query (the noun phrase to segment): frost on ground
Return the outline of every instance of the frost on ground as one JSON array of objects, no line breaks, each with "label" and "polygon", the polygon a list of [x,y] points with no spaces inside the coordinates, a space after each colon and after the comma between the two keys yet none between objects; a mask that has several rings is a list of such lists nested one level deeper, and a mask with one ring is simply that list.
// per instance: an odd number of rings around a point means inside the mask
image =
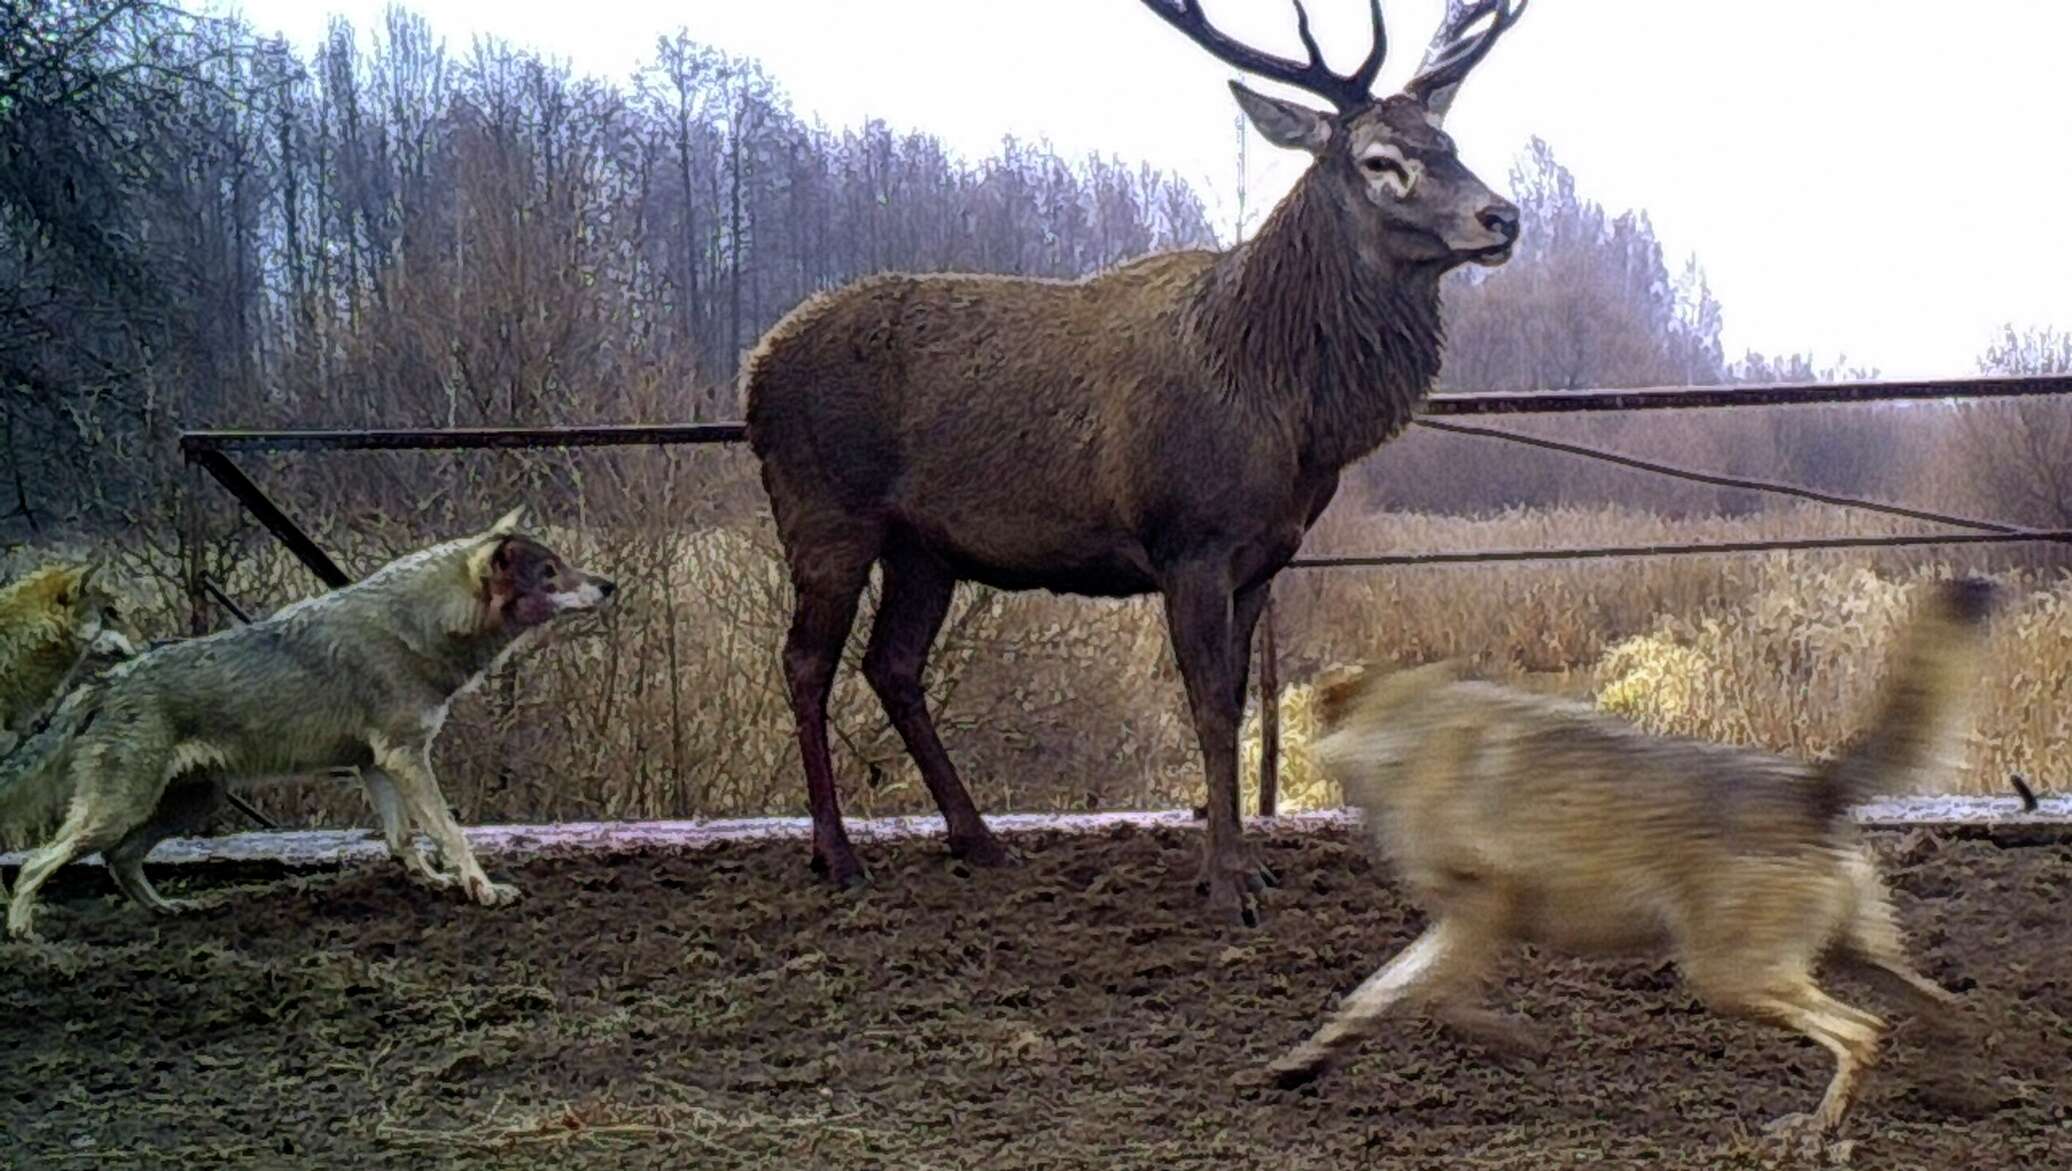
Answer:
[{"label": "frost on ground", "polygon": [[[621,852],[636,849],[696,849],[723,842],[807,838],[812,826],[807,818],[753,818],[749,819],[564,823],[474,826],[465,831],[476,851],[486,854],[521,855],[569,851]],[[159,846],[149,859],[155,864],[224,863],[277,863],[296,869],[385,857],[385,849],[375,829],[247,831],[212,837],[170,839]],[[2025,811],[2017,797],[1948,796],[1895,797],[1857,807],[1855,817],[1869,828],[2064,828],[2072,834],[2072,796],[2043,797],[2035,811]],[[1145,829],[1195,824],[1185,811],[1066,814],[999,814],[986,819],[998,833],[1101,833],[1124,825]],[[932,815],[848,820],[849,833],[858,840],[886,841],[940,834],[942,822]],[[1355,823],[1358,814],[1340,809],[1293,814],[1264,822],[1253,818],[1250,826],[1295,832],[1339,828]],[[0,869],[19,867],[23,852],[0,853]],[[98,865],[98,854],[86,860]]]}]

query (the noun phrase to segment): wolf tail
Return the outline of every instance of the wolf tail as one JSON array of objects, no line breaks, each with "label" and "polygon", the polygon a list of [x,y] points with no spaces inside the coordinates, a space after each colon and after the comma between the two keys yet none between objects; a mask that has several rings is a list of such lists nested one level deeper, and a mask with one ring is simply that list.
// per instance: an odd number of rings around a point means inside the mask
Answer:
[{"label": "wolf tail", "polygon": [[69,795],[67,765],[75,739],[91,725],[99,713],[99,686],[90,685],[71,691],[44,728],[15,746],[0,762],[0,842],[18,847],[30,844],[23,839],[47,833],[59,819]]},{"label": "wolf tail", "polygon": [[1937,584],[1901,637],[1868,724],[1840,757],[1827,764],[1818,775],[1818,812],[1836,818],[1853,805],[1889,790],[1903,775],[1931,764],[1960,733],[1968,697],[1976,688],[1983,659],[1985,622],[1996,602],[1996,587],[1981,578],[1962,578]]}]

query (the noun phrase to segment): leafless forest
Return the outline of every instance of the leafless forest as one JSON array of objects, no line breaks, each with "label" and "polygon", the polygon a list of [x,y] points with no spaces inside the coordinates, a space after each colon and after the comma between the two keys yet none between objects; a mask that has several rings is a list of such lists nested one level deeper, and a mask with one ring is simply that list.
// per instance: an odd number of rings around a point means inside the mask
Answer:
[{"label": "leafless forest", "polygon": [[[510,44],[441,45],[407,8],[370,30],[337,25],[314,53],[139,0],[0,6],[0,526],[8,571],[53,551],[115,557],[150,634],[183,631],[182,567],[193,557],[248,608],[265,610],[316,584],[180,464],[172,439],[181,427],[542,424],[736,419],[735,361],[764,327],[810,292],[881,270],[971,270],[1072,276],[1153,250],[1230,242],[1190,182],[1122,159],[1061,157],[1043,144],[1006,141],[988,158],[960,158],[919,127],[809,124],[791,109],[780,77],[672,31],[632,77],[580,77]],[[801,801],[776,662],[786,591],[745,452],[707,449],[529,456],[360,455],[250,461],[248,469],[353,572],[523,500],[571,550],[629,583],[619,612],[473,698],[440,749],[464,820],[792,812]],[[1684,709],[1637,713],[1677,727],[1817,753],[1848,728],[1858,677],[1875,664],[1887,589],[1936,564],[1932,554],[1834,555],[1666,563],[1293,575],[1280,591],[1287,674],[1296,682],[1336,656],[1466,654],[1586,692],[1631,673],[1639,645],[1655,665],[1708,662],[1711,682]],[[930,681],[947,735],[986,809],[1175,805],[1199,784],[1156,609],[974,591],[961,595]],[[1607,209],[1538,141],[1515,162],[1507,187],[1524,212],[1521,248],[1505,267],[1452,277],[1444,389],[1508,390],[1704,384],[1859,374],[1842,356],[1727,354],[1700,258],[1666,258],[1644,212]],[[2033,524],[2072,526],[2072,409],[2041,400],[2018,406],[1683,412],[1514,425],[1675,462]],[[1902,529],[1457,437],[1411,432],[1356,470],[1310,547],[1340,551],[1567,543],[1646,532],[1685,537]],[[2016,625],[2042,649],[2007,657],[1986,764],[2050,773],[2065,745],[2068,589],[2047,554],[2000,552],[1965,563],[2019,575],[2029,588]],[[836,704],[846,801],[861,813],[919,809],[919,783],[862,684],[845,673]],[[2011,329],[1980,342],[1983,372],[2072,371],[2072,334]],[[268,811],[303,819],[362,819],[359,796],[318,787],[262,793]],[[177,522],[186,499],[199,509],[204,543],[189,547]],[[1221,94],[1203,94],[1201,117],[1227,117]]]}]

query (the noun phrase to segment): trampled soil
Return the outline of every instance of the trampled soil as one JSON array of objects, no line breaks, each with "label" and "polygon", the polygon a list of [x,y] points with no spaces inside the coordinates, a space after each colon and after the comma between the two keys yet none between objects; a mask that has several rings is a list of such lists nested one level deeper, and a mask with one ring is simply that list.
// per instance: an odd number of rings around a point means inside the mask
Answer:
[{"label": "trampled soil", "polygon": [[[1264,856],[1286,878],[1259,930],[1207,926],[1192,885],[1198,839],[1191,830],[1122,828],[1106,835],[1017,834],[1021,869],[971,873],[930,840],[865,845],[876,886],[839,897],[809,879],[802,842],[732,843],[690,852],[550,858],[491,867],[527,891],[519,907],[487,912],[407,885],[384,864],[291,879],[249,874],[200,892],[218,905],[184,921],[156,922],[105,894],[106,875],[83,869],[43,911],[46,946],[0,945],[0,1166],[45,1167],[937,1167],[1746,1167],[1771,1165],[1760,1123],[1815,1103],[1832,1067],[1825,1051],[1782,1032],[1706,1014],[1662,964],[1557,962],[1522,954],[1509,965],[1505,994],[1556,1046],[1546,1067],[1504,1067],[1471,1044],[1414,1019],[1393,1025],[1314,1092],[1248,1091],[1232,1082],[1314,1028],[1329,1005],[1414,934],[1418,921],[1341,829],[1269,837]],[[1924,1048],[1919,1029],[1903,1024],[1854,1117],[1856,1167],[2072,1167],[2072,846],[2005,846],[1915,832],[1876,834],[1921,966],[1971,996],[1989,1027],[1982,1057]],[[1969,1065],[1992,1080],[1963,1108],[1917,1087],[1921,1074]],[[1869,990],[1837,981],[1843,998],[1874,1007]]]}]

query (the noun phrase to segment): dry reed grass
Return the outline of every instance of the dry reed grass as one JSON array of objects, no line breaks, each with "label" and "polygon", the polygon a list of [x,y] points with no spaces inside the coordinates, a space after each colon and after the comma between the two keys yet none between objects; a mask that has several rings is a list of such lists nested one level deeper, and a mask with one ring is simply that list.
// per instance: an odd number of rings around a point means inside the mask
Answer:
[{"label": "dry reed grass", "polygon": [[[1336,805],[1336,793],[1306,765],[1307,680],[1329,663],[1368,658],[1406,664],[1462,654],[1496,676],[1585,695],[1602,682],[1604,703],[1655,727],[1817,756],[1849,731],[1878,667],[1889,622],[1910,584],[1925,573],[1996,568],[1987,552],[1955,565],[1909,550],[1292,572],[1276,586],[1282,657],[1283,809]],[[575,501],[622,490],[635,500],[615,513],[557,507],[546,535],[578,561],[622,580],[622,604],[605,618],[563,631],[459,704],[437,751],[450,798],[467,822],[797,814],[805,804],[776,653],[788,618],[788,584],[765,518],[739,509],[704,510],[638,494],[670,482],[657,468],[588,478]],[[927,679],[946,741],[984,809],[1189,807],[1202,799],[1198,760],[1156,599],[1103,602],[961,589]],[[1905,524],[1794,508],[1734,519],[1673,520],[1621,509],[1516,511],[1483,518],[1362,514],[1347,506],[1327,516],[1307,547],[1312,552],[1504,548],[1894,531]],[[2072,585],[2039,570],[2003,575],[2016,588],[1984,692],[1981,737],[1956,787],[1999,792],[2007,768],[2056,787],[2067,769]],[[933,805],[855,666],[875,599],[867,597],[832,706],[844,804],[860,815],[927,811]],[[461,526],[428,511],[347,525],[335,510],[319,536],[354,573]],[[263,611],[308,591],[307,574],[266,539],[243,539],[212,568],[229,593]],[[186,623],[177,567],[144,545],[118,549],[148,634],[178,634]],[[360,795],[322,783],[267,787],[258,797],[267,812],[303,824],[368,823]],[[1256,788],[1257,704],[1246,721],[1246,787]]]}]

